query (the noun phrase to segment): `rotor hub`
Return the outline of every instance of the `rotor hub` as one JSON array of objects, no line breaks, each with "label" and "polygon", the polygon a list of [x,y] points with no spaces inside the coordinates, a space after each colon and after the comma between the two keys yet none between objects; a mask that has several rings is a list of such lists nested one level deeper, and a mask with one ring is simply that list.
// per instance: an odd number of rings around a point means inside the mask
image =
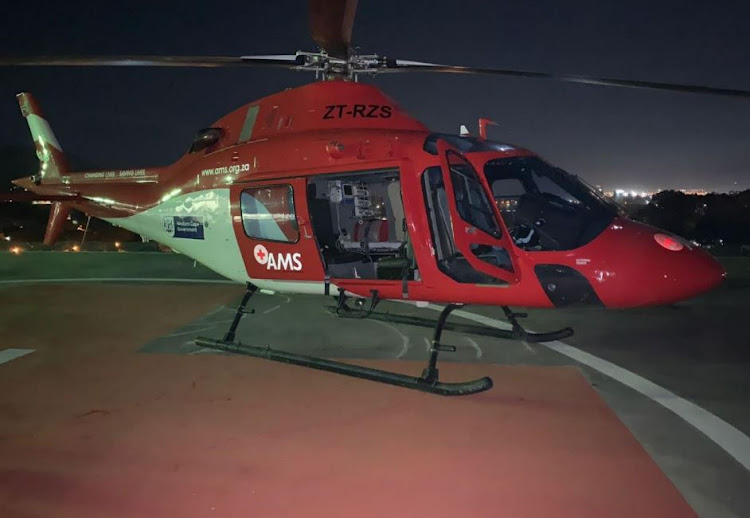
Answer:
[{"label": "rotor hub", "polygon": [[374,75],[385,70],[396,66],[396,61],[376,54],[366,55],[351,54],[347,59],[343,59],[331,56],[326,51],[310,52],[298,51],[295,55],[297,64],[291,69],[303,71],[314,72],[319,80],[331,80],[335,79],[342,80],[357,81],[360,74],[369,75]]}]

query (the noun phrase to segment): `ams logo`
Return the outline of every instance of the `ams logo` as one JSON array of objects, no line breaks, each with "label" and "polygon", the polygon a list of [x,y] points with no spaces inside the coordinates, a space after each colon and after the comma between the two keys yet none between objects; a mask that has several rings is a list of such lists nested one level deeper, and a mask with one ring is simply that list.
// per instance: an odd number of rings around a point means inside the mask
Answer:
[{"label": "ams logo", "polygon": [[262,245],[259,244],[254,247],[253,255],[256,261],[261,265],[265,265],[267,270],[286,271],[302,271],[301,253],[271,253]]}]

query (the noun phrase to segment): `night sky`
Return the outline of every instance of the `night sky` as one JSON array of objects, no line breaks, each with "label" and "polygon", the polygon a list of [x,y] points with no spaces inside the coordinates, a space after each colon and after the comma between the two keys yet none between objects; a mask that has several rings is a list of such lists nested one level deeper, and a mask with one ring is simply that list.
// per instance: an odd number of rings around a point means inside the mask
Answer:
[{"label": "night sky", "polygon": [[[750,9],[745,1],[607,1],[497,1],[471,2],[360,0],[353,37],[361,52],[431,62],[533,70],[750,89]],[[475,128],[477,118],[484,115],[502,124],[490,130],[491,138],[532,148],[551,162],[608,188],[705,188],[721,190],[750,188],[750,100],[567,84],[528,79],[412,73],[371,79],[406,110],[435,130],[457,133],[460,123]],[[225,69],[17,68],[0,70],[0,146],[21,145],[34,149],[14,95],[24,89],[35,93],[66,152],[103,168],[166,165],[186,150],[195,131],[241,105],[284,88],[311,82],[312,75],[278,70]],[[167,7],[153,1],[120,6],[99,2],[14,2],[4,7],[0,24],[0,52],[7,55],[132,54],[242,55],[291,53],[315,48],[307,32],[306,0],[182,2]]]}]

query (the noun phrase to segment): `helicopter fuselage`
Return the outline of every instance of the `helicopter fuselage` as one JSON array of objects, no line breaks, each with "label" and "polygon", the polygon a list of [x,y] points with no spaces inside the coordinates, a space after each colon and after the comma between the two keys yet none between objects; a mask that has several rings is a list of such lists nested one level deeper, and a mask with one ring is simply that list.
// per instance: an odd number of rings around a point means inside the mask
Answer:
[{"label": "helicopter fuselage", "polygon": [[198,261],[229,279],[274,291],[333,295],[340,289],[358,296],[415,301],[536,307],[592,306],[627,307],[669,303],[701,293],[719,284],[725,272],[712,257],[694,245],[662,231],[632,221],[577,183],[574,177],[549,166],[527,149],[470,138],[437,135],[406,113],[374,86],[342,81],[326,81],[282,92],[238,108],[199,133],[190,151],[169,167],[66,173],[57,178],[25,179],[15,182],[41,196],[72,195],[69,206],[163,244]]}]

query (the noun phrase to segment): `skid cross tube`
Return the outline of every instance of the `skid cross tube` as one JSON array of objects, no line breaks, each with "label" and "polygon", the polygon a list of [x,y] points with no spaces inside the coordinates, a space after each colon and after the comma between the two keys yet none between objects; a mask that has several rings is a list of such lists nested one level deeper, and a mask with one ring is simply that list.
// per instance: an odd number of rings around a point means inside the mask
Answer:
[{"label": "skid cross tube", "polygon": [[461,304],[448,304],[441,312],[434,331],[433,339],[431,343],[430,356],[428,366],[423,372],[422,378],[427,382],[437,382],[439,375],[439,371],[437,368],[437,363],[439,352],[444,351],[453,352],[457,351],[455,346],[448,346],[440,344],[440,339],[442,335],[443,328],[448,317],[452,311],[461,307]]},{"label": "skid cross tube", "polygon": [[234,342],[236,330],[242,317],[246,313],[255,313],[252,309],[248,311],[245,310],[247,304],[249,300],[256,291],[258,287],[248,282],[246,286],[246,291],[241,302],[236,311],[231,325],[223,340],[227,342]]},{"label": "skid cross tube", "polygon": [[512,328],[511,334],[513,339],[519,339],[527,342],[534,343],[545,342],[559,340],[572,336],[574,333],[573,328],[567,327],[554,331],[543,333],[536,333],[528,331],[518,322],[517,318],[526,318],[528,313],[514,312],[507,306],[502,306],[503,311]]},{"label": "skid cross tube", "polygon": [[361,319],[369,317],[377,306],[381,299],[380,299],[378,290],[371,290],[371,294],[369,307],[365,310],[365,299],[357,299],[355,303],[358,307],[356,311],[348,306],[347,301],[349,297],[346,295],[345,290],[340,288],[335,311],[336,316],[344,318],[356,318]]}]

